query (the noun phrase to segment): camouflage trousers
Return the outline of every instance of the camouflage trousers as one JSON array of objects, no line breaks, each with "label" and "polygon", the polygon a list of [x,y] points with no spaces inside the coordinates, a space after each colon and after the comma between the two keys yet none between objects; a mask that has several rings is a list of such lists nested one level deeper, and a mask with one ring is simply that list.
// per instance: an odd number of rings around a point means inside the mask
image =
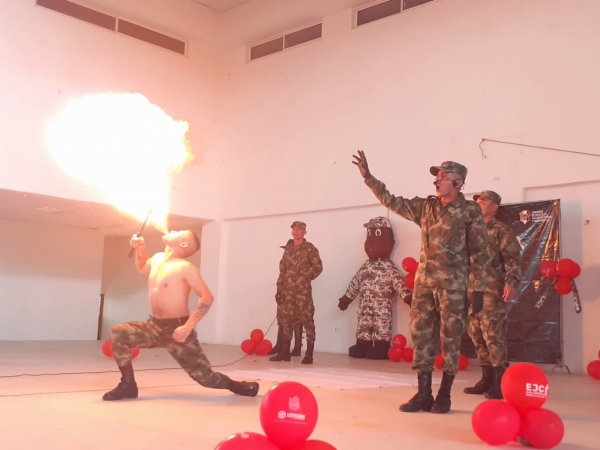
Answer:
[{"label": "camouflage trousers", "polygon": [[232,380],[228,377],[220,373],[212,371],[210,364],[203,351],[197,338],[197,334],[194,329],[183,343],[176,342],[172,336],[175,329],[184,323],[186,318],[179,319],[180,323],[175,323],[178,319],[169,319],[162,320],[150,318],[147,322],[128,322],[111,328],[110,333],[113,355],[119,367],[123,367],[131,363],[131,348],[166,348],[171,355],[188,374],[193,379],[201,385],[209,388],[226,389],[231,386]]},{"label": "camouflage trousers", "polygon": [[465,330],[468,298],[466,292],[416,285],[414,292],[411,308],[409,325],[414,347],[414,355],[413,370],[424,372],[433,372],[435,357],[440,351],[440,343],[443,361],[441,369],[451,375],[457,374],[461,344],[461,337]]},{"label": "camouflage trousers", "polygon": [[306,332],[307,343],[314,343],[316,335],[314,320],[314,306],[311,294],[306,295],[287,293],[284,292],[282,300],[278,306],[278,320],[283,326],[283,340],[286,342],[291,342],[295,327],[299,321]]},{"label": "camouflage trousers", "polygon": [[499,294],[494,292],[486,291],[484,294],[484,301],[482,310],[478,313],[469,315],[468,330],[469,335],[473,341],[479,363],[483,366],[508,367],[507,328],[507,316],[508,312],[507,305]]},{"label": "camouflage trousers", "polygon": [[356,338],[367,341],[392,341],[392,300],[389,298],[367,298],[361,297],[357,313],[358,319]]}]

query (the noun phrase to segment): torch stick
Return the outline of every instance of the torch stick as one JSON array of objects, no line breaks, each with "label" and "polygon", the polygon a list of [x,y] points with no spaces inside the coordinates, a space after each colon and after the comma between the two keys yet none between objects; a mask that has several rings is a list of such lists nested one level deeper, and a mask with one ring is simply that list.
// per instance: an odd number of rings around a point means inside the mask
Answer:
[{"label": "torch stick", "polygon": [[581,313],[582,309],[582,307],[580,299],[578,290],[574,279],[571,279],[571,282],[573,290],[573,296],[575,312],[577,313]]},{"label": "torch stick", "polygon": [[[142,236],[142,233],[153,210],[151,207],[144,221],[140,227],[135,235],[135,236],[140,237]],[[132,257],[135,250],[132,246],[128,254],[128,257],[130,258]]]}]

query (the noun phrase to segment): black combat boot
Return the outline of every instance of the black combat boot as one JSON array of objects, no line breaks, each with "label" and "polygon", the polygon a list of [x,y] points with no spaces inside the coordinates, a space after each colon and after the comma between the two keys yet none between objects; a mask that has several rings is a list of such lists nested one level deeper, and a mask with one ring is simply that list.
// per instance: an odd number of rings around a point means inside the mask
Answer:
[{"label": "black combat boot", "polygon": [[357,339],[357,343],[349,348],[349,356],[356,358],[365,358],[367,350],[373,347],[373,342],[360,339]]},{"label": "black combat boot", "polygon": [[278,354],[281,348],[281,346],[283,339],[283,327],[281,324],[278,328],[277,338],[275,346],[267,353],[270,354]]},{"label": "black combat boot", "polygon": [[240,382],[234,381],[232,380],[229,390],[234,393],[242,396],[255,397],[259,390],[259,384],[256,382],[248,382],[244,381]]},{"label": "black combat boot", "polygon": [[367,349],[365,357],[366,359],[379,360],[388,360],[388,352],[390,348],[391,341],[380,341],[376,340],[372,348]]},{"label": "black combat boot", "polygon": [[307,342],[307,350],[305,354],[305,357],[302,359],[301,364],[313,364],[313,360],[314,342]]},{"label": "black combat boot", "polygon": [[290,348],[291,341],[282,341],[282,344],[279,353],[268,360],[273,361],[291,361]]},{"label": "black combat boot", "polygon": [[431,408],[434,401],[432,394],[432,372],[418,372],[418,392],[406,403],[402,404],[399,408],[401,412],[407,412],[430,411]]},{"label": "black combat boot", "polygon": [[133,369],[131,363],[126,366],[118,368],[122,374],[121,381],[117,386],[117,387],[103,395],[103,400],[108,401],[122,400],[128,398],[138,398],[138,390],[136,382],[135,382]]},{"label": "black combat boot", "polygon": [[452,385],[455,377],[454,375],[450,375],[444,370],[441,383],[439,390],[431,409],[431,413],[442,414],[446,413],[450,411],[451,402],[451,398],[450,394]]},{"label": "black combat boot", "polygon": [[473,387],[468,387],[464,389],[464,392],[468,394],[476,394],[481,395],[487,392],[492,386],[494,379],[494,374],[492,366],[481,366],[482,372],[482,379],[476,383]]},{"label": "black combat boot", "polygon": [[493,367],[493,373],[494,377],[493,382],[490,389],[483,395],[489,399],[504,399],[501,388],[501,383],[503,375],[506,369],[503,367]]},{"label": "black combat boot", "polygon": [[294,347],[290,354],[292,356],[300,356],[301,354],[302,341],[303,331],[303,327],[301,323],[300,323],[295,326],[294,335]]}]

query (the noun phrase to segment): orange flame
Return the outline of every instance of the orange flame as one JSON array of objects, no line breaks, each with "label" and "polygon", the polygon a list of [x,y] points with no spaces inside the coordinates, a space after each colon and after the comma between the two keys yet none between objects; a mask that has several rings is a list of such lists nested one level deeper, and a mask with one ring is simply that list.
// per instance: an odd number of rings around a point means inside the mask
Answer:
[{"label": "orange flame", "polygon": [[148,223],[152,222],[159,229],[166,231],[166,219],[169,203],[169,174],[180,171],[193,158],[186,137],[189,123],[174,120],[159,107],[150,103],[142,94],[97,94],[69,103],[55,120],[47,128],[47,141],[54,160],[69,174],[79,180],[97,186],[110,203],[143,221],[149,210],[153,211]]}]

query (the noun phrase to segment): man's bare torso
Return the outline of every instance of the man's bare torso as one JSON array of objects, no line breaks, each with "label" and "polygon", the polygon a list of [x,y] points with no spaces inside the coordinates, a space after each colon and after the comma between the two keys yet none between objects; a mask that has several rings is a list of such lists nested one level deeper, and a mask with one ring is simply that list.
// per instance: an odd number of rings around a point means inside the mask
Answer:
[{"label": "man's bare torso", "polygon": [[150,274],[148,281],[150,308],[151,306],[151,315],[156,318],[172,318],[185,317],[189,315],[189,296],[191,288],[186,280],[185,275],[191,263],[185,260],[177,258],[166,261],[164,261],[164,253],[157,253],[152,257]]}]

